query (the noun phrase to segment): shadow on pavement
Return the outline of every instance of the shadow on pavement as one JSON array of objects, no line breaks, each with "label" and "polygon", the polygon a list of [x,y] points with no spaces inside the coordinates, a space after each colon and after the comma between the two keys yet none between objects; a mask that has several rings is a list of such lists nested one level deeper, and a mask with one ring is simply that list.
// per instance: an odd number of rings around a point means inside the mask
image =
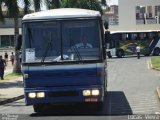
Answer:
[{"label": "shadow on pavement", "polygon": [[42,113],[33,113],[29,116],[33,117],[37,117],[54,116],[120,116],[131,115],[132,113],[132,111],[128,102],[123,92],[119,91],[109,91],[106,96],[105,99],[103,111],[96,111],[94,108],[94,106],[89,106],[85,104],[71,105],[59,106],[61,105],[49,107],[49,111]]},{"label": "shadow on pavement", "polygon": [[124,93],[125,92],[119,91],[110,91],[109,93],[108,91],[107,104],[109,106],[105,106],[107,107],[107,111],[108,115],[119,115],[117,116],[122,115],[132,115],[133,113],[128,101]]}]

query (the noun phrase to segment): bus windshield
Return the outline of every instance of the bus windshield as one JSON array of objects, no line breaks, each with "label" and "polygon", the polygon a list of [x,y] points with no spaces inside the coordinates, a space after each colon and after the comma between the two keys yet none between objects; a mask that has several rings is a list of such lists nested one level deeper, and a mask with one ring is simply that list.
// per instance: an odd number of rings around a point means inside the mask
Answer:
[{"label": "bus windshield", "polygon": [[100,60],[101,56],[100,49],[101,36],[99,32],[100,30],[99,24],[98,20],[86,20],[82,19],[84,20],[73,20],[57,21],[53,21],[31,22],[23,23],[24,47],[24,51],[23,62],[29,63],[40,62],[54,62],[73,61],[79,61],[96,60]]}]

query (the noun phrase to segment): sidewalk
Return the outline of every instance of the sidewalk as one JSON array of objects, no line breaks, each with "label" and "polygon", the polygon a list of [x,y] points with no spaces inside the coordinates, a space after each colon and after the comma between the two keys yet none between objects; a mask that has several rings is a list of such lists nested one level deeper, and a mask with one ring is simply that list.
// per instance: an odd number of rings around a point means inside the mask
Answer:
[{"label": "sidewalk", "polygon": [[[22,77],[19,77],[19,78],[7,81],[4,81],[4,82],[0,80],[0,105],[15,101],[19,99],[22,99],[24,97],[23,88],[23,82]],[[13,68],[10,62],[9,62],[7,66],[5,71],[5,75],[9,74],[12,73],[13,69]],[[4,80],[5,78],[5,77],[4,75]]]}]

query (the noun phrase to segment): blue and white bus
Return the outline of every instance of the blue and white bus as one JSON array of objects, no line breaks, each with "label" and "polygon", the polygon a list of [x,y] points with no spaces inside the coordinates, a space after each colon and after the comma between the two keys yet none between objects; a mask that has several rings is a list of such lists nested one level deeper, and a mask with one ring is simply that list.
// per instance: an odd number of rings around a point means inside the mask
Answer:
[{"label": "blue and white bus", "polygon": [[107,41],[106,42],[108,45],[107,51],[108,57],[116,56],[118,57],[122,57],[126,55],[135,55],[136,53],[136,46],[139,45],[141,49],[141,55],[146,55],[144,56],[153,55],[159,55],[160,53],[160,31],[154,30],[139,30],[134,31],[111,31],[110,34],[110,39]]},{"label": "blue and white bus", "polygon": [[[24,16],[22,20],[22,51],[23,55],[22,60],[22,68],[24,81],[24,85],[25,101],[26,105],[33,105],[34,111],[37,112],[42,112],[47,105],[57,104],[90,103],[94,105],[99,108],[102,108],[105,94],[107,90],[106,62],[106,52],[104,34],[103,28],[103,24],[100,13],[97,11],[81,9],[71,8],[64,8],[62,9],[56,9],[43,11],[30,14]],[[81,45],[84,45],[84,47],[76,47]],[[86,43],[82,43],[84,38]],[[89,47],[85,47],[85,45],[89,45]]]}]

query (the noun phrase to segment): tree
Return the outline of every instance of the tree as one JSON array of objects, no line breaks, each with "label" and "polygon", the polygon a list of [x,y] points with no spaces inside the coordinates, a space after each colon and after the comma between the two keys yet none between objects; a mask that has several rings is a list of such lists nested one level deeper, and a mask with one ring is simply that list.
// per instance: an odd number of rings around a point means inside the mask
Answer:
[{"label": "tree", "polygon": [[99,2],[97,1],[99,0],[76,0],[76,3],[75,0],[62,0],[62,2],[61,7],[68,8],[68,7],[71,8],[79,8],[88,9],[100,11],[102,14],[102,9]]},{"label": "tree", "polygon": [[[42,0],[33,0],[33,4],[35,11],[36,12],[40,11],[42,2]],[[31,3],[31,0],[25,0],[23,1],[27,1]]]},{"label": "tree", "polygon": [[106,0],[101,0],[101,4],[104,6],[108,5],[106,4]]},{"label": "tree", "polygon": [[[4,17],[2,12],[2,8],[1,6],[0,8],[0,19],[3,23],[4,19]],[[3,2],[4,1],[0,0],[0,5],[2,6]]]},{"label": "tree", "polygon": [[[14,36],[15,41],[17,41],[19,34],[19,30],[18,21],[19,15],[20,11],[19,13],[19,8],[18,4],[19,0],[0,0],[0,20],[3,21],[4,19],[2,8],[5,5],[7,8],[8,12],[7,12],[9,17],[14,19],[14,34],[15,38]],[[19,58],[19,52],[16,48],[15,50],[15,63],[13,68],[13,72],[17,73],[21,73],[21,68]],[[24,14],[28,13],[29,11],[29,10],[32,0],[21,0],[24,4]],[[34,0],[33,3],[35,11],[39,11],[41,6],[42,0]]]},{"label": "tree", "polygon": [[[6,8],[7,6],[8,11],[8,15],[9,17],[14,19],[14,32],[15,38],[14,36],[15,42],[19,34],[18,19],[19,13],[19,9],[18,5],[17,0],[2,0],[1,5],[2,8],[2,4],[5,4]],[[21,72],[21,68],[20,63],[18,59],[19,53],[18,55],[19,52],[15,50],[15,64],[13,68],[13,72],[20,73]]]},{"label": "tree", "polygon": [[46,5],[48,9],[60,8],[61,4],[60,0],[46,0],[45,3],[46,1]]}]

